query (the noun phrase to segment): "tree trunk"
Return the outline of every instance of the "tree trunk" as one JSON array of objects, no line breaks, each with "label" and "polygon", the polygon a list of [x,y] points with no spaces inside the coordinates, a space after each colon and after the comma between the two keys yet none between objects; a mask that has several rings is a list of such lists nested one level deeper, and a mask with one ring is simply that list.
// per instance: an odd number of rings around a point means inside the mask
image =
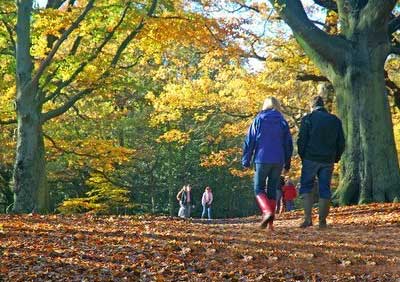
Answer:
[{"label": "tree trunk", "polygon": [[[45,156],[43,136],[39,113],[32,108],[29,99],[21,99],[17,110],[18,120],[18,137],[16,159],[14,169],[14,212],[19,213],[40,212],[47,212],[49,205],[49,195],[46,183],[45,162]],[[23,107],[21,104],[25,104]]]},{"label": "tree trunk", "polygon": [[400,196],[400,178],[399,167],[394,139],[393,128],[384,78],[384,67],[385,49],[383,45],[370,48],[365,44],[358,44],[351,53],[349,62],[343,75],[337,75],[333,81],[336,92],[339,115],[342,119],[346,138],[346,148],[341,163],[341,179],[339,187],[335,194],[341,205],[360,203],[393,201],[395,197]]},{"label": "tree trunk", "polygon": [[13,211],[17,213],[42,212],[47,210],[48,206],[48,194],[45,175],[45,156],[41,116],[41,105],[38,90],[37,83],[32,83],[32,77],[33,65],[30,53],[31,40],[30,37],[30,30],[32,6],[32,1],[18,0],[17,3],[18,7],[16,31],[17,31],[16,65],[17,95],[15,103],[18,127],[16,160],[14,166],[14,204]]}]

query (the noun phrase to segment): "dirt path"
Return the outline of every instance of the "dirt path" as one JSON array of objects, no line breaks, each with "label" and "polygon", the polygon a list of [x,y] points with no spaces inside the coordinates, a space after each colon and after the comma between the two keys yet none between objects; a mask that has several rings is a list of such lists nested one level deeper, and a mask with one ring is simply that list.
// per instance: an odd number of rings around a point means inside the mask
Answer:
[{"label": "dirt path", "polygon": [[400,204],[382,204],[334,209],[328,219],[329,229],[322,231],[315,227],[304,230],[297,228],[301,217],[300,212],[288,213],[278,218],[274,234],[257,228],[256,218],[220,220],[209,223],[198,220],[189,221],[165,217],[104,217],[82,216],[69,217],[59,216],[0,216],[0,281],[389,281],[400,282]]}]

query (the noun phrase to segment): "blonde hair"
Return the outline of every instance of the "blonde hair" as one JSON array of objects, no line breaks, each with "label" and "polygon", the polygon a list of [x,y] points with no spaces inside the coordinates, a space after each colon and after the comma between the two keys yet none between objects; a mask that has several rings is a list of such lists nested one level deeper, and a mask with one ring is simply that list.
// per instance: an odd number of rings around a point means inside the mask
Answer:
[{"label": "blonde hair", "polygon": [[274,109],[280,112],[281,112],[281,107],[279,102],[275,97],[271,96],[268,96],[264,101],[263,105],[262,110],[265,110]]}]

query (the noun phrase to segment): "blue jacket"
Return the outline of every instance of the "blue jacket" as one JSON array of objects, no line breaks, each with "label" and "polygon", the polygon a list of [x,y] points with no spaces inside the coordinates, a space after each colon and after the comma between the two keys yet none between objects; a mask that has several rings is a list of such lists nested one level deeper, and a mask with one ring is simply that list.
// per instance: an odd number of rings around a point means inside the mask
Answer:
[{"label": "blue jacket", "polygon": [[285,169],[289,169],[293,150],[293,146],[292,139],[288,124],[280,112],[273,109],[262,111],[257,115],[249,129],[243,146],[243,150],[242,165],[245,167],[250,167],[251,161],[254,153],[254,163],[273,164],[279,164],[284,165]]}]

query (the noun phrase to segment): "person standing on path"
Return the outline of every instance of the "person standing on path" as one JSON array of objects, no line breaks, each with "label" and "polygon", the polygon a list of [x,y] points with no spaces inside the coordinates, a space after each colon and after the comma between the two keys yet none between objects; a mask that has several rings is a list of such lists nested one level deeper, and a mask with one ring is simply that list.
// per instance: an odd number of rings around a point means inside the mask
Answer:
[{"label": "person standing on path", "polygon": [[191,213],[191,209],[193,205],[193,199],[192,195],[191,186],[190,185],[186,185],[179,191],[177,195],[177,199],[182,209],[181,211],[180,209],[180,213],[184,213],[182,214],[184,218],[189,218]]},{"label": "person standing on path", "polygon": [[205,216],[207,211],[208,220],[209,219],[210,221],[211,217],[211,205],[213,201],[213,194],[210,187],[208,185],[205,189],[205,192],[203,193],[201,202],[203,207],[202,215],[201,218],[203,219]]},{"label": "person standing on path", "polygon": [[312,190],[316,176],[318,178],[319,196],[319,227],[323,228],[327,227],[326,219],[329,213],[331,194],[330,186],[334,164],[339,162],[345,148],[345,141],[341,120],[334,115],[329,113],[324,107],[324,102],[322,96],[316,96],[311,101],[311,106],[312,112],[302,118],[297,144],[298,148],[298,152],[302,161],[302,166],[299,192],[302,197],[304,209],[304,220],[300,227],[304,228],[312,226],[312,207],[313,203]]},{"label": "person standing on path", "polygon": [[273,230],[273,223],[276,205],[276,190],[280,180],[280,176],[283,168],[287,171],[290,169],[290,165],[293,148],[292,139],[288,124],[281,112],[279,101],[273,97],[267,97],[264,102],[262,110],[255,118],[249,128],[243,147],[242,166],[249,169],[252,159],[255,164],[254,185],[254,189],[256,197],[256,201],[263,215],[260,227]]}]

